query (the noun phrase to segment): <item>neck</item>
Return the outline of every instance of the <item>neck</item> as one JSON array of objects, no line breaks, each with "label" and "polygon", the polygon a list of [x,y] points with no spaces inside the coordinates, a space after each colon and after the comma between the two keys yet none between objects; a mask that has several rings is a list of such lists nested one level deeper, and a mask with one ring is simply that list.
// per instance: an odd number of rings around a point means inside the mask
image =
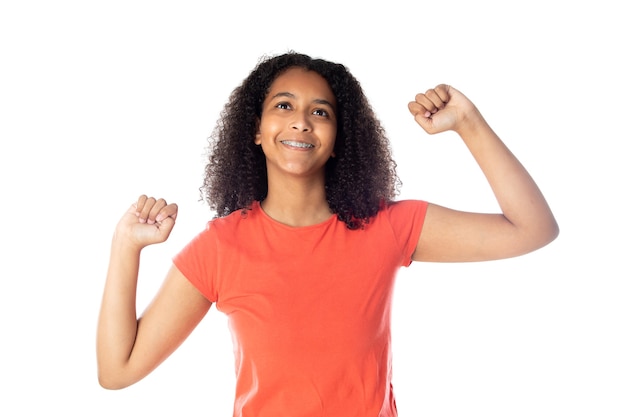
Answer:
[{"label": "neck", "polygon": [[299,227],[317,224],[328,219],[332,214],[327,201],[323,181],[307,182],[299,181],[281,182],[282,183],[271,182],[268,185],[268,193],[266,198],[261,205],[266,214],[277,221],[290,226]]}]

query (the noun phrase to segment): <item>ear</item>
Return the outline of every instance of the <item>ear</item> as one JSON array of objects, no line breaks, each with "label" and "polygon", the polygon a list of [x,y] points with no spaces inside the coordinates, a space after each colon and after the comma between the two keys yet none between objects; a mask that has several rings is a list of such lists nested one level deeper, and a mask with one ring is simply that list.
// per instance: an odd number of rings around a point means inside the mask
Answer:
[{"label": "ear", "polygon": [[261,143],[260,121],[260,120],[261,119],[257,118],[256,125],[256,130],[254,142],[256,145],[260,145]]}]

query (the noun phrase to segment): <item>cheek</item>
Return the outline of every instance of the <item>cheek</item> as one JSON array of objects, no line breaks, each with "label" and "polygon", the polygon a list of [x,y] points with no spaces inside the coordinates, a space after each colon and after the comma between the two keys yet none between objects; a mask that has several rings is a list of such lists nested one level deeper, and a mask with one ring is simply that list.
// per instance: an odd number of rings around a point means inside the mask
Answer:
[{"label": "cheek", "polygon": [[262,138],[275,136],[280,130],[281,126],[276,120],[270,117],[265,117],[258,125],[257,132],[255,136],[255,143],[259,145],[262,141]]},{"label": "cheek", "polygon": [[329,128],[328,136],[333,145],[333,148],[337,140],[337,129],[335,128],[331,128],[330,130]]}]

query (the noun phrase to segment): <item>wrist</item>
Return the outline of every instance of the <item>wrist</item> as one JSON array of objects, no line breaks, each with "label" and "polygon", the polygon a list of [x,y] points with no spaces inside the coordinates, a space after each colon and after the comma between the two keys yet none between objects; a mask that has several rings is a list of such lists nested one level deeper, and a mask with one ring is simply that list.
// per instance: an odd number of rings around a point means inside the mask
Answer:
[{"label": "wrist", "polygon": [[123,253],[131,255],[134,254],[139,255],[144,246],[136,242],[131,238],[120,232],[121,231],[116,230],[113,235],[112,241],[111,243],[112,247],[112,251],[119,253]]},{"label": "wrist", "polygon": [[475,109],[472,113],[467,115],[456,131],[465,142],[472,141],[478,138],[479,139],[493,133],[491,128],[477,109]]}]

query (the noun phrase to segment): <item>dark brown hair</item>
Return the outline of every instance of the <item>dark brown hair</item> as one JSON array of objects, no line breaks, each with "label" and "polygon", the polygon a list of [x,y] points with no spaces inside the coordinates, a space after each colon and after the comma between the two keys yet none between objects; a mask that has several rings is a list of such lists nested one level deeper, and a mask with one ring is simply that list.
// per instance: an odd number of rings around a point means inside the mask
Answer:
[{"label": "dark brown hair", "polygon": [[327,162],[325,171],[326,179],[326,196],[331,210],[351,229],[363,227],[379,210],[382,204],[392,200],[397,194],[400,184],[386,134],[365,96],[359,83],[343,65],[293,52],[263,58],[245,80],[232,92],[211,136],[208,151],[209,157],[201,190],[202,197],[216,213],[216,217],[221,217],[240,209],[249,209],[254,200],[262,201],[266,197],[268,188],[265,156],[254,140],[262,110],[262,105],[273,81],[289,68],[298,67],[318,73],[327,81],[336,98],[337,106],[337,134],[334,152],[336,156]]}]

